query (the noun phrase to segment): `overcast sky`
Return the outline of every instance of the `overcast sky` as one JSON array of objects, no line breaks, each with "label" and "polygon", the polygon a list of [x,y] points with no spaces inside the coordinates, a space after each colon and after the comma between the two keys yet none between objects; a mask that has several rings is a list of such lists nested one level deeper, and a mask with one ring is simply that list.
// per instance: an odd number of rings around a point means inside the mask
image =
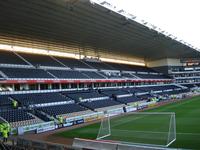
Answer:
[{"label": "overcast sky", "polygon": [[199,48],[200,48],[200,0],[107,0],[119,8],[121,8],[130,13],[138,17],[142,20],[142,19],[155,25],[179,38],[190,44]]}]

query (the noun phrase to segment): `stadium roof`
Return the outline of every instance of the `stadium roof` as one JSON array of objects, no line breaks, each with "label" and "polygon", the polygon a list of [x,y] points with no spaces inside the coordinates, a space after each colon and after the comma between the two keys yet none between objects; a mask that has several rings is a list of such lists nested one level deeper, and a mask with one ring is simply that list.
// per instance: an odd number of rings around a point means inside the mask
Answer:
[{"label": "stadium roof", "polygon": [[182,41],[175,40],[176,38],[170,35],[166,36],[163,32],[159,32],[155,30],[156,26],[151,28],[146,26],[147,22],[140,23],[135,20],[135,16],[129,14],[129,18],[125,15],[123,10],[117,10],[119,11],[112,10],[108,3],[102,1],[98,3],[93,1],[85,0],[40,0],[36,1],[30,0],[26,0],[16,1],[8,0],[6,1],[1,1],[0,17],[1,21],[0,26],[0,35],[7,36],[14,36],[32,39],[32,40],[51,41],[61,44],[66,43],[79,47],[83,47],[95,51],[100,56],[107,54],[112,55],[112,53],[123,56],[140,58],[146,60],[152,60],[164,58],[190,58],[194,57],[196,58],[200,57],[200,53],[188,44]]}]

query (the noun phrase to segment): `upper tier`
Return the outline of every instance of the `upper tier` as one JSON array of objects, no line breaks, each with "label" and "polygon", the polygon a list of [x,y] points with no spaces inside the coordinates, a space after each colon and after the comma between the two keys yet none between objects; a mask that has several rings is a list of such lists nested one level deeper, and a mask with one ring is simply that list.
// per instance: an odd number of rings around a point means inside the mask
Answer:
[{"label": "upper tier", "polygon": [[44,55],[35,54],[19,53],[14,52],[10,51],[0,51],[0,78],[9,79],[9,78],[22,79],[24,78],[29,79],[168,79],[170,78],[158,73],[152,69],[147,67],[113,63],[104,62],[98,61],[100,62],[95,62],[75,59],[63,57]]}]

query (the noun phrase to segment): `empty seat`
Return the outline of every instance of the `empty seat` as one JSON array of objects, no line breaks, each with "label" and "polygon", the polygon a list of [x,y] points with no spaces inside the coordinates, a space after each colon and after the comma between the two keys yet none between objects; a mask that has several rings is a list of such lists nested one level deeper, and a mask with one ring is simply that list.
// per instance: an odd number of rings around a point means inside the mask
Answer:
[{"label": "empty seat", "polygon": [[36,104],[42,104],[56,102],[61,102],[68,101],[72,100],[64,96],[59,93],[34,93],[32,94],[19,94],[11,95],[13,99],[15,99],[20,103],[22,104],[20,105],[24,105],[26,106]]},{"label": "empty seat", "polygon": [[120,95],[124,95],[129,94],[126,90],[122,89],[105,89],[100,91],[102,92],[100,93],[107,95],[111,97],[113,95],[117,96]]},{"label": "empty seat", "polygon": [[13,122],[24,121],[34,119],[34,117],[30,115],[25,111],[24,110],[14,109],[16,110],[1,111],[0,112],[0,116],[5,119],[5,120],[9,122]]},{"label": "empty seat", "polygon": [[62,93],[73,99],[77,101],[87,99],[92,99],[97,98],[95,99],[100,99],[107,96],[100,94],[96,91],[76,91],[74,92],[64,92]]},{"label": "empty seat", "polygon": [[92,68],[90,67],[84,63],[77,59],[69,58],[59,57],[55,57],[55,58],[65,65],[70,68]]},{"label": "empty seat", "polygon": [[4,95],[0,95],[0,106],[7,105],[11,105],[12,102],[11,101],[9,97],[10,96]]},{"label": "empty seat", "polygon": [[147,79],[169,79],[171,78],[165,75],[161,75],[147,74],[136,74],[136,76],[140,77],[138,78]]},{"label": "empty seat", "polygon": [[65,104],[67,105],[63,105],[51,106],[38,108],[39,111],[42,111],[50,115],[51,116],[56,116],[58,115],[71,113],[83,111],[87,110],[86,108],[82,107],[77,104]]},{"label": "empty seat", "polygon": [[45,55],[28,54],[23,53],[19,53],[20,55],[33,65],[38,66],[52,66],[61,67],[65,67],[59,63],[55,60],[49,56]]},{"label": "empty seat", "polygon": [[79,71],[67,70],[49,70],[47,71],[51,73],[58,78],[69,79],[88,79],[88,77],[80,72]]},{"label": "empty seat", "polygon": [[28,64],[24,61],[14,53],[9,51],[0,51],[0,64],[13,64],[17,65],[15,64],[22,65],[26,65]]},{"label": "empty seat", "polygon": [[125,104],[135,102],[142,100],[140,98],[133,96],[129,96],[131,97],[122,97],[115,99],[121,103],[127,103]]},{"label": "empty seat", "polygon": [[99,73],[92,71],[83,71],[81,72],[90,78],[95,79],[105,79],[105,77]]},{"label": "empty seat", "polygon": [[23,68],[0,68],[0,72],[1,71],[10,78],[55,78],[49,74],[45,71],[41,69],[37,69]]},{"label": "empty seat", "polygon": [[114,70],[114,68],[103,62],[94,62],[86,61],[84,62],[96,69],[103,70]]},{"label": "empty seat", "polygon": [[114,105],[118,105],[122,104],[118,102],[113,100],[108,99],[104,100],[101,100],[91,101],[79,103],[82,105],[93,110],[94,109],[105,107],[114,106]]}]

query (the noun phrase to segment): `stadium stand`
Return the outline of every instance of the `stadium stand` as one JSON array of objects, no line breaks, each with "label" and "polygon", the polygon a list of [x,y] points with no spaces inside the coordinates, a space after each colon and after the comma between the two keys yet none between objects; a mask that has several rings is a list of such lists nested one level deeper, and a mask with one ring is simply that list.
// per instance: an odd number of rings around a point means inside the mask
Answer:
[{"label": "stadium stand", "polygon": [[14,128],[22,126],[25,126],[39,123],[43,122],[43,121],[32,114],[28,112],[26,111],[28,110],[22,109],[9,109],[5,110],[0,110],[0,117],[4,118],[7,122],[9,122],[11,127]]},{"label": "stadium stand", "polygon": [[11,101],[9,97],[10,96],[4,95],[0,95],[0,106],[11,105]]},{"label": "stadium stand", "polygon": [[109,65],[105,63],[100,61],[101,62],[89,61],[85,61],[85,63],[86,63],[90,66],[96,69],[101,70],[116,70],[110,66]]},{"label": "stadium stand", "polygon": [[142,91],[161,91],[170,90],[179,89],[181,88],[174,85],[166,85],[164,86],[146,86],[140,87],[138,88]]},{"label": "stadium stand", "polygon": [[117,97],[116,101],[117,101],[124,104],[125,103],[126,104],[136,102],[141,100],[141,99],[135,96],[130,96],[128,97]]},{"label": "stadium stand", "polygon": [[108,78],[109,79],[118,79],[123,78],[120,72],[101,72],[101,74],[102,74]]},{"label": "stadium stand", "polygon": [[144,79],[168,79],[170,78],[164,75],[160,75],[148,74],[136,74],[137,77]]},{"label": "stadium stand", "polygon": [[181,85],[186,87],[191,88],[198,87],[194,84],[181,84]]},{"label": "stadium stand", "polygon": [[64,67],[63,65],[55,60],[51,57],[46,55],[41,55],[31,54],[19,53],[20,57],[21,55],[22,57],[33,65],[36,66],[49,66]]},{"label": "stadium stand", "polygon": [[88,79],[88,77],[80,72],[79,71],[67,70],[48,70],[48,72],[49,72],[54,75],[54,76],[58,78],[69,79]]},{"label": "stadium stand", "polygon": [[105,79],[105,76],[100,73],[101,72],[93,71],[82,71],[81,73],[85,75],[90,78],[95,79]]},{"label": "stadium stand", "polygon": [[71,101],[71,99],[60,94],[60,93],[55,92],[53,93],[41,93],[25,94],[19,94],[11,95],[11,97],[15,100],[16,100],[23,106],[27,106],[37,104],[44,104],[56,102],[62,102]]},{"label": "stadium stand", "polygon": [[144,72],[151,73],[149,72],[154,73],[156,72],[152,69],[145,67],[141,66],[137,66],[125,64],[121,64],[104,62],[104,65],[105,63],[108,67],[109,66],[108,70],[117,70],[124,71],[139,72]]},{"label": "stadium stand", "polygon": [[[83,4],[82,1],[70,0],[60,2],[54,1],[20,2],[11,0],[2,2],[1,13],[5,13],[2,17],[3,23],[0,24],[0,49],[6,47],[5,50],[0,50],[0,120],[4,120],[9,122],[13,128],[13,135],[22,130],[37,132],[38,128],[42,132],[66,126],[78,125],[77,120],[81,118],[84,122],[97,121],[109,112],[113,115],[135,110],[152,106],[160,100],[156,100],[151,99],[163,97],[163,101],[173,96],[173,99],[182,98],[187,94],[194,91],[200,86],[200,66],[190,66],[191,62],[186,63],[179,57],[194,56],[198,58],[196,51],[180,42],[175,41],[173,38],[154,30],[156,28],[143,26],[145,23],[136,23],[135,20],[130,18],[130,14],[122,15],[118,14],[124,10],[118,10],[114,13],[115,6],[109,10],[108,7],[102,7],[106,2],[97,3],[89,0]],[[59,117],[63,117],[63,123],[59,122]],[[104,59],[112,60],[113,62],[101,61]],[[17,102],[17,108],[12,104]],[[12,18],[7,15],[12,13]],[[144,51],[148,48],[148,52]],[[175,46],[170,45],[174,43]]]},{"label": "stadium stand", "polygon": [[68,114],[76,112],[86,111],[87,109],[78,105],[79,104],[68,104],[64,105],[51,106],[43,107],[37,109],[48,114],[51,116],[55,116],[59,115]]},{"label": "stadium stand", "polygon": [[129,94],[128,91],[123,90],[125,89],[105,89],[103,90],[99,90],[99,92],[110,97],[115,96],[121,95],[125,95]]},{"label": "stadium stand", "polygon": [[111,106],[120,105],[120,103],[110,99],[106,99],[108,100],[100,100],[92,101],[82,102],[79,104],[83,106],[91,109],[94,110],[98,108],[107,107]]},{"label": "stadium stand", "polygon": [[57,60],[66,66],[73,69],[74,68],[82,68],[91,69],[91,67],[82,61],[77,59],[60,57],[55,57]]},{"label": "stadium stand", "polygon": [[82,101],[93,100],[104,99],[109,97],[101,94],[100,94],[96,91],[74,91],[72,92],[62,92],[63,94],[71,98],[72,99],[76,100],[77,101]]},{"label": "stadium stand", "polygon": [[13,122],[24,121],[34,119],[34,117],[33,117],[27,113],[27,112],[23,110],[18,109],[16,110],[1,111],[0,112],[0,116],[2,117],[9,122]]},{"label": "stadium stand", "polygon": [[1,71],[9,78],[55,78],[52,75],[48,74],[45,70],[41,69],[29,68],[0,68],[0,72]]},{"label": "stadium stand", "polygon": [[125,78],[130,78],[131,79],[136,78],[138,77],[130,73],[122,73],[122,77]]},{"label": "stadium stand", "polygon": [[0,51],[0,64],[8,64],[23,65],[29,65],[14,53],[10,51]]}]

